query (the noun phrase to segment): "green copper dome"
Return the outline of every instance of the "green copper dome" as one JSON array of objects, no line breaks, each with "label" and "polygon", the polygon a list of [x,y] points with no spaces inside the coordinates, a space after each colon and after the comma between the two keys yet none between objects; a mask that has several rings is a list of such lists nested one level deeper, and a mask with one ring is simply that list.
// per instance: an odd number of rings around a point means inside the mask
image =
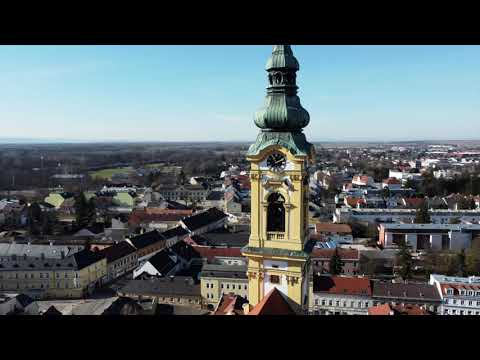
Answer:
[{"label": "green copper dome", "polygon": [[266,69],[268,76],[269,85],[267,88],[267,94],[264,107],[257,111],[255,115],[255,124],[262,130],[258,135],[255,143],[251,145],[246,156],[256,156],[261,153],[264,149],[274,146],[281,146],[288,149],[293,154],[299,156],[307,156],[311,153],[313,146],[307,141],[302,129],[307,126],[310,120],[308,112],[303,108],[297,95],[296,77],[296,73],[299,69],[299,64],[297,60],[294,56],[290,46],[286,45],[276,45],[273,49],[272,55],[267,62]]},{"label": "green copper dome", "polygon": [[299,64],[297,60],[294,56],[290,46],[286,45],[275,45],[273,49],[272,55],[267,62],[266,69],[268,76],[269,85],[267,88],[267,94],[264,107],[259,110],[255,113],[255,124],[260,128],[264,130],[277,131],[299,131],[308,125],[310,118],[308,113],[301,105],[299,97],[297,96],[296,73],[299,69]]}]

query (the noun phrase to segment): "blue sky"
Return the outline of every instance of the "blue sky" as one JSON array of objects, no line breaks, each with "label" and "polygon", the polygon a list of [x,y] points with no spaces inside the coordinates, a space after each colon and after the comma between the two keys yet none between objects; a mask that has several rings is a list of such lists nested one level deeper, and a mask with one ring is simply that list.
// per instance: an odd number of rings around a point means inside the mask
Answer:
[{"label": "blue sky", "polygon": [[[144,141],[253,141],[258,131],[253,122],[253,114],[262,104],[265,96],[266,76],[264,65],[271,52],[271,46],[197,46],[0,46],[0,137],[106,141],[119,140]],[[292,46],[300,65],[298,76],[299,94],[303,105],[311,114],[311,122],[305,133],[312,141],[355,140],[480,139],[480,46],[307,46]]]}]

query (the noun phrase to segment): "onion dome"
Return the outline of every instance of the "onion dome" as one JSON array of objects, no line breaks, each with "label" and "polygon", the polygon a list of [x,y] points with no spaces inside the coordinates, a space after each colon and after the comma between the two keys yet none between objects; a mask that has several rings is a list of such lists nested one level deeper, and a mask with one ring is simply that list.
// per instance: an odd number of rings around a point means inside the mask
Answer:
[{"label": "onion dome", "polygon": [[296,132],[300,131],[308,125],[310,118],[308,112],[301,106],[299,97],[297,96],[296,73],[299,69],[299,64],[292,51],[290,45],[275,45],[273,49],[272,55],[267,62],[266,67],[269,85],[267,88],[267,94],[264,107],[257,111],[255,115],[255,124],[261,129],[267,131]]}]

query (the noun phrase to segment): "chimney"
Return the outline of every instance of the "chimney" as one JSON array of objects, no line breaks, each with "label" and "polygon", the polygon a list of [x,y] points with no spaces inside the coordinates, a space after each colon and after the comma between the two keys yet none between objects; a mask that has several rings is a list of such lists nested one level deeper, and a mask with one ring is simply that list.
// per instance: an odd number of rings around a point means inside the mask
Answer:
[{"label": "chimney", "polygon": [[243,310],[244,314],[244,315],[248,315],[248,314],[250,310],[250,304],[248,303],[246,303],[242,305]]}]

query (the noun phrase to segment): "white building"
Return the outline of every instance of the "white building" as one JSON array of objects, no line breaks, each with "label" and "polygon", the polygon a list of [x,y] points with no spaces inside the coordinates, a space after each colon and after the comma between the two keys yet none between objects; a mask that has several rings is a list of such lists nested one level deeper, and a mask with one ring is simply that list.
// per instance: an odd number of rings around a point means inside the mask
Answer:
[{"label": "white building", "polygon": [[322,276],[313,276],[313,283],[311,287],[310,302],[309,306],[311,315],[368,315],[368,308],[374,305],[374,301],[372,297],[372,289],[371,282],[368,278],[339,276]]},{"label": "white building", "polygon": [[[412,223],[416,214],[416,209],[393,209],[363,208],[359,209],[349,208],[336,208],[333,217],[333,222],[338,223],[347,223],[351,220],[375,223],[385,222]],[[430,214],[431,222],[435,224],[448,224],[452,218],[458,218],[462,223],[471,224],[478,224],[480,221],[480,209],[470,210],[456,210],[434,209],[430,209],[429,214]]]},{"label": "white building", "polygon": [[442,299],[442,305],[440,306],[439,313],[443,315],[480,315],[480,277],[451,277],[435,274],[430,275],[430,284],[435,286],[439,292]]},{"label": "white building", "polygon": [[458,250],[469,248],[474,237],[480,234],[480,224],[406,224],[387,223],[379,225],[379,242],[385,247],[395,247],[400,242],[404,241],[415,250],[425,250],[429,249],[438,250],[447,250],[460,251]]}]

